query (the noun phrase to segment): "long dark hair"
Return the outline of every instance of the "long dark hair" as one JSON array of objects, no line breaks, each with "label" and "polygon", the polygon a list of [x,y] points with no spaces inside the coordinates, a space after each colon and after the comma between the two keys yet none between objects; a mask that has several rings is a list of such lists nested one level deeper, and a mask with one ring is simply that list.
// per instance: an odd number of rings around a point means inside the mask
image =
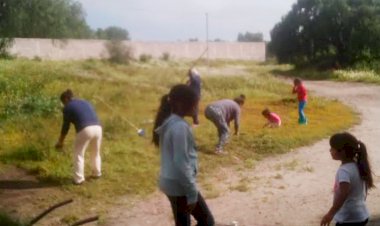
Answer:
[{"label": "long dark hair", "polygon": [[346,160],[351,160],[355,161],[358,167],[361,179],[364,180],[368,189],[373,188],[374,186],[371,167],[368,158],[367,150],[365,144],[357,139],[351,134],[347,132],[342,133],[338,133],[331,136],[330,141],[330,146],[335,149],[339,152],[343,151],[345,155]]},{"label": "long dark hair", "polygon": [[67,89],[67,90],[63,92],[60,96],[61,103],[62,101],[63,103],[66,99],[70,101],[73,97],[74,95],[71,89]]},{"label": "long dark hair", "polygon": [[154,124],[152,142],[157,146],[159,146],[159,135],[155,131],[170,115],[172,113],[187,113],[193,110],[197,103],[198,99],[196,93],[188,86],[183,84],[179,84],[172,87],[169,93],[161,97],[161,100],[159,108],[157,112]]}]

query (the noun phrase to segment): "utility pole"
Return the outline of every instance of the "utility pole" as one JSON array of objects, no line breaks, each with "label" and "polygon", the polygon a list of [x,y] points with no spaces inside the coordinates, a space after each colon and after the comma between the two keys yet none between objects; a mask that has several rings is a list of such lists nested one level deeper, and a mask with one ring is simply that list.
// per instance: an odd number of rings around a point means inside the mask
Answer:
[{"label": "utility pole", "polygon": [[208,13],[206,13],[206,43],[207,57],[207,61],[208,75],[209,73],[209,37],[207,36],[209,36],[208,32],[209,34],[208,27]]}]

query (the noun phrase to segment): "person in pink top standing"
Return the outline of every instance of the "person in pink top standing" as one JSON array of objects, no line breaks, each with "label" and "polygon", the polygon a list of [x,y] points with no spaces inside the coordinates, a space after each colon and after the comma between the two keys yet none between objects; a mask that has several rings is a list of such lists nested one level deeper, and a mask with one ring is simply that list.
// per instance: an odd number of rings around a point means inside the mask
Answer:
[{"label": "person in pink top standing", "polygon": [[272,112],[267,108],[263,110],[262,113],[263,116],[268,119],[268,122],[263,126],[266,127],[275,128],[281,126],[281,118],[276,113]]},{"label": "person in pink top standing", "polygon": [[307,91],[303,83],[299,78],[295,78],[293,82],[294,84],[293,90],[292,92],[297,94],[298,100],[298,110],[299,116],[298,123],[302,125],[303,125],[307,124],[307,120],[306,116],[304,112],[304,108],[306,107],[307,101]]}]

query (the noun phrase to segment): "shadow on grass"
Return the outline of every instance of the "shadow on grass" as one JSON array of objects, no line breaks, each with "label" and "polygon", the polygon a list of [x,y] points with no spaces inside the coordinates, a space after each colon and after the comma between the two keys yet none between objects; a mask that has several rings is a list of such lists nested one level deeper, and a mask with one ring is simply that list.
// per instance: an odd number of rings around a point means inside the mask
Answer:
[{"label": "shadow on grass", "polygon": [[17,190],[32,189],[45,188],[50,187],[54,187],[58,186],[57,184],[49,183],[42,183],[37,181],[27,180],[0,180],[0,189]]},{"label": "shadow on grass", "polygon": [[3,154],[0,156],[2,162],[7,163],[22,161],[41,161],[45,158],[45,153],[40,149],[32,145],[28,146],[26,146],[18,148],[8,153]]},{"label": "shadow on grass", "polygon": [[314,69],[298,69],[284,70],[274,69],[269,72],[275,76],[280,76],[288,78],[292,78],[297,77],[307,80],[312,80],[316,81],[321,80],[328,80],[332,78],[333,76],[332,71],[322,71]]},{"label": "shadow on grass", "polygon": [[[210,148],[210,146],[208,145],[198,145],[197,147],[197,151],[207,155],[216,155],[215,152],[215,148]],[[212,147],[214,147],[213,145]]]}]

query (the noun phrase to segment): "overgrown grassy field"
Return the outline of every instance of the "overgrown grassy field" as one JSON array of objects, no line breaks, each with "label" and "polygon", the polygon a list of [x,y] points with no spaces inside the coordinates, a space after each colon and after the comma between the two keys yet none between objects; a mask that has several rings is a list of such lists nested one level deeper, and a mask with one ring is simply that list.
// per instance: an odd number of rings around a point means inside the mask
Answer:
[{"label": "overgrown grassy field", "polygon": [[307,69],[295,69],[290,66],[282,68],[284,69],[276,70],[274,71],[278,74],[293,76],[296,76],[307,79],[315,80],[326,79],[338,81],[357,82],[380,84],[380,74],[373,70],[344,69],[336,70],[330,70],[322,71],[315,69],[311,68]]},{"label": "overgrown grassy field", "polygon": [[[186,74],[189,66],[186,62],[171,62],[157,61],[143,64],[134,62],[129,65],[116,65],[105,62],[91,60],[79,62],[59,62],[16,60],[0,60],[0,161],[4,164],[12,164],[27,170],[38,177],[41,182],[53,184],[59,189],[74,196],[88,205],[98,206],[100,212],[104,211],[106,204],[112,205],[122,195],[140,196],[148,194],[155,190],[159,165],[159,152],[151,143],[152,122],[154,118],[160,97],[168,91],[172,85],[185,82],[187,78]],[[207,176],[212,176],[220,167],[237,166],[236,157],[244,162],[237,167],[252,168],[255,162],[269,155],[284,153],[296,147],[309,144],[353,125],[358,119],[351,109],[338,102],[311,96],[306,111],[309,121],[308,126],[298,126],[297,121],[297,108],[296,97],[291,94],[291,87],[272,76],[273,71],[287,70],[288,66],[264,65],[250,62],[226,61],[213,61],[211,65],[213,76],[207,76],[208,70],[204,65],[200,65],[200,71],[203,76],[200,125],[194,131],[199,150],[200,170],[200,180],[205,182]],[[104,177],[99,180],[86,182],[83,186],[75,186],[71,184],[72,163],[71,158],[73,141],[75,136],[73,126],[67,138],[64,152],[59,152],[53,148],[59,136],[62,118],[59,94],[67,88],[71,88],[76,96],[88,100],[94,104],[104,129],[104,136],[102,151]],[[232,98],[242,93],[247,96],[247,101],[242,111],[241,136],[232,138],[230,144],[226,147],[227,155],[223,156],[213,155],[214,147],[217,140],[216,129],[203,117],[203,110],[208,103],[221,98]],[[283,127],[276,129],[262,128],[265,122],[260,112],[267,106],[282,117]],[[147,138],[138,137],[135,130],[122,120],[122,116],[147,130]],[[240,68],[229,76],[223,72],[229,68]],[[102,99],[113,107],[113,112],[99,100]],[[86,172],[90,172],[88,165]]]}]

